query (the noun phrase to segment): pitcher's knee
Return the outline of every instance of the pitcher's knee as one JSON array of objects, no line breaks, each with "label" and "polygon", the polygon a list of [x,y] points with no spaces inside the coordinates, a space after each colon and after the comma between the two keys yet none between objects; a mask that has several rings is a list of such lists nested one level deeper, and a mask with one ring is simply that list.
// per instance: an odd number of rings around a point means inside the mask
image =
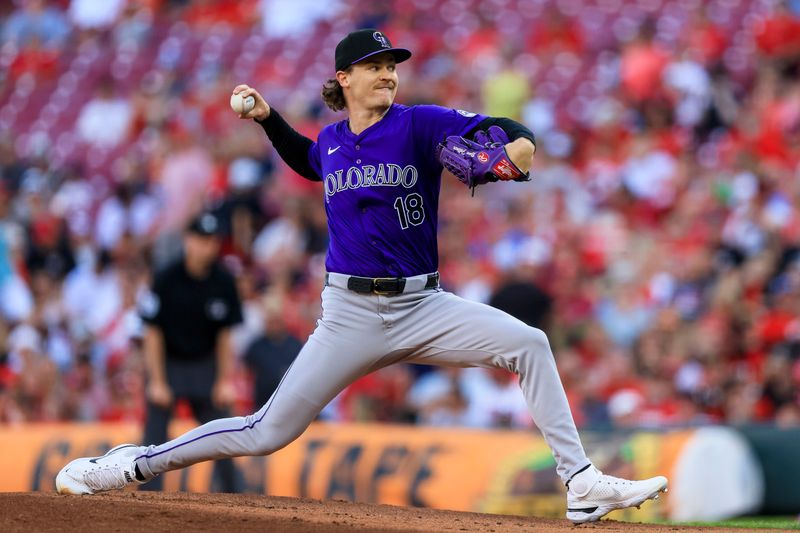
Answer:
[{"label": "pitcher's knee", "polygon": [[541,330],[518,322],[515,327],[504,330],[501,335],[503,344],[508,348],[515,350],[524,349],[532,349],[537,350],[543,347],[549,347],[549,343],[547,335]]},{"label": "pitcher's knee", "polygon": [[281,438],[281,436],[270,436],[270,437],[258,439],[250,449],[251,455],[262,456],[269,455],[279,450],[289,444],[292,439],[285,438]]},{"label": "pitcher's knee", "polygon": [[269,455],[285,447],[297,438],[303,432],[293,428],[279,425],[269,424],[255,426],[250,436],[250,441],[248,447],[249,455]]},{"label": "pitcher's knee", "polygon": [[549,340],[545,332],[537,328],[531,327],[526,327],[523,338],[524,347],[537,353],[541,351],[549,352],[550,350]]},{"label": "pitcher's knee", "polygon": [[524,332],[521,339],[522,347],[522,354],[518,365],[523,368],[532,364],[537,359],[548,358],[552,358],[552,353],[550,349],[549,340],[547,336],[542,330],[531,327],[527,327]]}]

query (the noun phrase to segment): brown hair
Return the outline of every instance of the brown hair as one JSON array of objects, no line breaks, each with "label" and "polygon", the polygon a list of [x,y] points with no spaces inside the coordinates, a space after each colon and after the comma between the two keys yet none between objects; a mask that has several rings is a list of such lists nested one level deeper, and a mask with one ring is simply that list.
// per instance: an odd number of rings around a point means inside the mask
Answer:
[{"label": "brown hair", "polygon": [[[343,89],[336,78],[329,78],[323,85],[321,95],[327,106],[334,111],[339,111],[346,108],[346,104],[344,96]],[[344,71],[349,73],[352,69],[352,65]]]},{"label": "brown hair", "polygon": [[331,78],[324,83],[322,88],[321,95],[326,105],[334,111],[339,111],[345,108],[346,104],[344,98],[343,90],[337,79]]}]

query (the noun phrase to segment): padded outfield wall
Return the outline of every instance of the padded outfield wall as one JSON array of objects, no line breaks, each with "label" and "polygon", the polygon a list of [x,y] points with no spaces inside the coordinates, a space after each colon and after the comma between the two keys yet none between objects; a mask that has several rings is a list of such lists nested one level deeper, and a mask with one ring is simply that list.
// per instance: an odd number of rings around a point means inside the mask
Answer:
[{"label": "padded outfield wall", "polygon": [[[565,506],[564,487],[556,475],[552,455],[539,434],[526,431],[490,431],[365,424],[351,425],[315,423],[295,442],[272,456],[236,458],[246,492],[379,503],[493,513],[563,517]],[[754,448],[741,431],[714,427],[666,432],[582,433],[588,454],[604,472],[631,479],[663,474],[670,478],[670,492],[662,499],[636,510],[614,512],[610,517],[619,520],[651,521],[657,519],[688,520],[712,520],[778,508],[784,513],[800,513],[800,493],[787,494],[785,487],[773,488],[782,478],[772,461],[780,462],[782,469],[800,469],[800,455],[786,452],[797,447],[799,431],[758,433],[759,444]],[[137,442],[142,432],[137,424],[67,424],[0,427],[0,472],[0,491],[53,490],[53,478],[62,465],[74,457],[101,454],[120,442]],[[207,463],[165,474],[164,490],[206,492],[211,487],[211,464]],[[187,423],[175,423],[170,430],[175,435],[190,428]],[[764,498],[773,493],[783,499],[774,503]]]}]

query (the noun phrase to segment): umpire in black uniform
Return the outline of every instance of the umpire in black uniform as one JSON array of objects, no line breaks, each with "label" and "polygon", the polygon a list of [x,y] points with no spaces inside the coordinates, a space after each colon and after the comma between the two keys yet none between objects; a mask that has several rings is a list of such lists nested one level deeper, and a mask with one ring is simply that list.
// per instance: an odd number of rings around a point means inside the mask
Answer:
[{"label": "umpire in black uniform", "polygon": [[[144,434],[144,444],[166,442],[169,423],[176,399],[185,399],[191,407],[194,417],[201,423],[229,416],[227,410],[236,396],[230,380],[234,361],[230,327],[242,321],[242,309],[233,278],[218,261],[220,245],[219,221],[213,214],[205,213],[194,220],[184,234],[184,255],[155,275],[151,292],[141,301],[141,314],[145,323],[144,350],[146,382],[147,417]],[[235,492],[237,488],[236,474],[232,459],[215,463],[212,489],[224,492]],[[157,478],[141,488],[145,490],[162,490],[161,478]]]}]

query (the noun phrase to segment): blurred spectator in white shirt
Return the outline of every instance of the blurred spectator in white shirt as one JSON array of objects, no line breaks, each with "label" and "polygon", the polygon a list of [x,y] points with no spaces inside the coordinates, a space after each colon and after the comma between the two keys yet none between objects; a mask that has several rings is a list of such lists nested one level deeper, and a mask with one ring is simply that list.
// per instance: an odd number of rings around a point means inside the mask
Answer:
[{"label": "blurred spectator in white shirt", "polygon": [[672,155],[654,145],[653,139],[643,136],[633,142],[630,155],[624,165],[622,171],[623,182],[630,193],[637,199],[645,200],[655,206],[663,208],[673,204],[677,191],[676,175],[678,168],[677,162]]},{"label": "blurred spectator in white shirt", "polygon": [[467,401],[467,409],[463,420],[464,424],[471,427],[488,428],[528,428],[533,424],[528,407],[519,384],[519,379],[517,375],[503,369],[468,368],[461,371],[461,389]]},{"label": "blurred spectator in white shirt", "polygon": [[133,115],[132,107],[129,101],[116,94],[111,82],[107,80],[98,87],[97,95],[84,106],[78,118],[76,126],[80,137],[87,142],[98,147],[114,147],[127,138]]},{"label": "blurred spectator in white shirt", "polygon": [[459,426],[465,424],[466,400],[461,391],[460,376],[462,369],[457,367],[442,367],[433,369],[416,380],[407,395],[407,404],[416,412],[416,423],[422,425],[445,426]]},{"label": "blurred spectator in white shirt", "polygon": [[127,0],[71,0],[68,12],[70,19],[77,28],[84,29],[105,29],[112,25],[119,17],[122,11],[126,7]]},{"label": "blurred spectator in white shirt", "polygon": [[97,215],[95,236],[97,242],[102,248],[111,249],[115,247],[121,237],[127,233],[135,237],[143,237],[148,234],[157,220],[158,210],[158,202],[150,195],[136,191],[133,183],[122,183],[117,186],[115,194],[109,197],[102,203]]},{"label": "blurred spectator in white shirt", "polygon": [[258,235],[253,243],[253,256],[256,264],[271,272],[284,272],[297,266],[302,259],[306,244],[303,228],[302,213],[303,203],[295,198],[287,198],[283,215],[269,222]]},{"label": "blurred spectator in white shirt", "polygon": [[96,257],[89,257],[66,276],[63,285],[63,304],[74,333],[79,335],[88,333],[95,336],[101,335],[106,327],[116,318],[123,306],[122,282],[119,271],[113,264],[110,254],[104,251],[99,253]]},{"label": "blurred spectator in white shirt", "polygon": [[691,54],[687,53],[685,57],[668,65],[664,71],[663,76],[665,84],[678,92],[679,100],[675,108],[676,121],[682,126],[695,127],[704,117],[711,100],[711,77],[703,66],[691,58]]}]

